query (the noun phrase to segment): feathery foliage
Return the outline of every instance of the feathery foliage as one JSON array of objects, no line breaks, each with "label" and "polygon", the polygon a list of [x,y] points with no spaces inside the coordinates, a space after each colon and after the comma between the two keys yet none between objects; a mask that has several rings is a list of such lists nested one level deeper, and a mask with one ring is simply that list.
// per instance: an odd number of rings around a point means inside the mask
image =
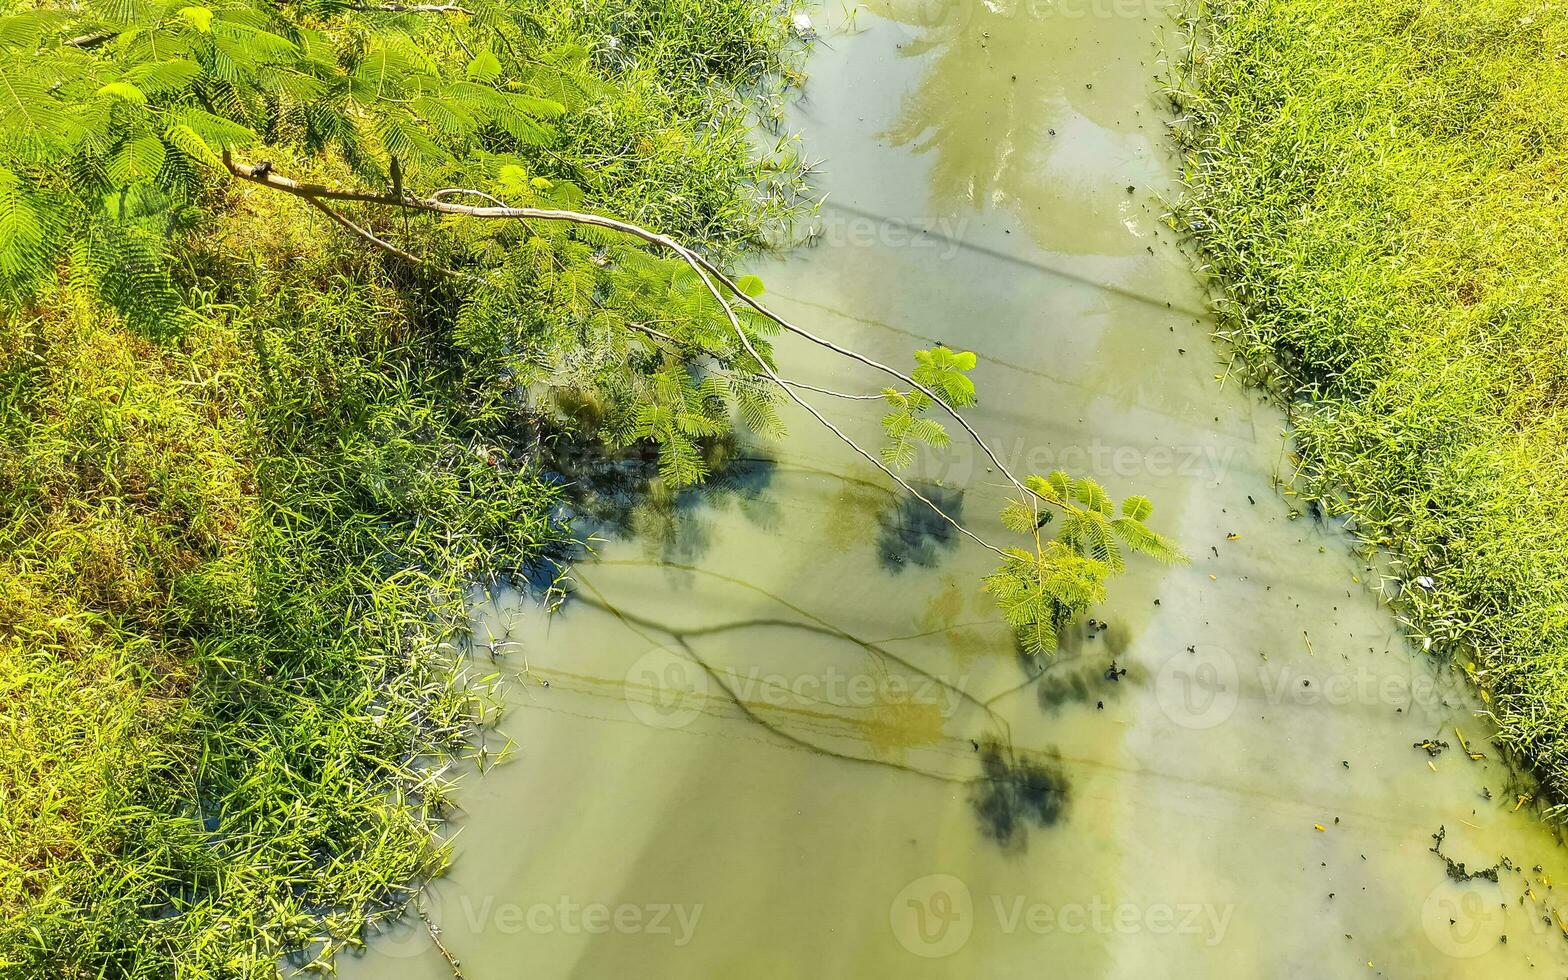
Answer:
[{"label": "feathery foliage", "polygon": [[556,489],[534,462],[541,438],[563,426],[614,444],[653,441],[680,480],[701,477],[689,454],[731,406],[756,429],[776,425],[771,393],[744,371],[712,370],[639,327],[735,355],[716,313],[699,308],[685,267],[589,232],[351,215],[374,233],[417,244],[431,267],[402,268],[341,233],[303,203],[229,178],[224,151],[321,180],[428,189],[445,180],[530,202],[579,202],[659,226],[721,258],[751,247],[790,205],[789,153],[757,155],[738,93],[779,72],[788,22],[749,0],[706,0],[700,31],[685,0],[638,5],[577,0],[415,15],[324,5],[114,3],[10,5],[0,15],[0,380],[0,917],[0,977],[270,979],[283,952],[300,949],[318,965],[407,898],[409,882],[441,869],[448,777],[418,761],[467,753],[494,761],[492,685],[453,674],[473,585],[512,579],[566,547]]},{"label": "feathery foliage", "polygon": [[[1003,507],[1000,516],[1005,528],[1028,539],[1030,547],[998,549],[1003,563],[985,578],[985,586],[1016,633],[1022,650],[1036,657],[1056,651],[1060,630],[1106,597],[1106,579],[1125,570],[1124,549],[1169,564],[1186,561],[1178,546],[1144,525],[1154,508],[1145,496],[1128,496],[1119,509],[1097,482],[1055,471],[1045,476],[1027,475]],[[903,468],[913,464],[919,443],[942,449],[949,443],[946,428],[923,414],[932,407],[933,399],[918,388],[903,392],[889,387],[882,393],[894,409],[881,419],[888,439],[880,454],[889,467]],[[976,354],[939,347],[915,352],[916,367],[908,377],[955,410],[977,402],[975,385],[966,373],[976,366]],[[1061,514],[1054,538],[1045,536],[1041,530]]]},{"label": "feathery foliage", "polygon": [[[1088,477],[1075,479],[1060,470],[1044,476],[1030,475],[1023,481],[1028,492],[1010,499],[1001,513],[1004,526],[1029,540],[1030,548],[1009,548],[1001,568],[985,578],[985,588],[993,595],[1009,624],[1015,628],[1025,651],[1036,656],[1052,653],[1057,647],[1059,630],[1105,598],[1107,578],[1125,569],[1124,550],[1171,565],[1185,560],[1177,546],[1145,525],[1154,508],[1144,496],[1128,496],[1118,508],[1100,485]],[[1059,514],[1055,538],[1045,538],[1040,531]],[[1053,509],[1040,510],[1042,503]]]},{"label": "feathery foliage", "polygon": [[[27,297],[64,275],[148,333],[178,331],[189,316],[168,272],[163,242],[199,225],[212,206],[227,154],[266,157],[264,166],[338,167],[340,178],[397,196],[449,186],[468,189],[470,201],[565,209],[619,204],[606,186],[602,122],[610,88],[603,69],[637,59],[621,37],[596,51],[574,34],[554,35],[541,24],[565,13],[480,2],[457,14],[404,15],[333,2],[279,5],[237,0],[198,6],[167,2],[98,0],[78,6],[22,8],[0,18],[0,122],[14,135],[0,149],[0,296]],[[778,429],[771,390],[754,382],[756,367],[685,264],[604,230],[452,219],[400,230],[436,262],[482,287],[465,290],[454,342],[501,387],[549,406],[540,388],[601,405],[597,431],[612,448],[643,439],[655,444],[668,480],[679,487],[702,479],[696,442],[715,428],[697,421],[730,412],[767,433]],[[701,240],[716,220],[733,219],[717,246],[760,223],[726,202],[718,215],[686,207],[642,201],[627,215]],[[700,88],[719,69],[701,58],[676,70]],[[742,312],[753,348],[769,357],[764,320]],[[659,154],[658,131],[637,133],[631,155]],[[558,148],[565,135],[583,137],[579,162],[564,161]],[[726,134],[723,150],[749,160],[752,151]],[[789,151],[758,174],[789,172]],[[759,55],[744,43],[730,57]],[[561,412],[562,425],[584,421]]]}]

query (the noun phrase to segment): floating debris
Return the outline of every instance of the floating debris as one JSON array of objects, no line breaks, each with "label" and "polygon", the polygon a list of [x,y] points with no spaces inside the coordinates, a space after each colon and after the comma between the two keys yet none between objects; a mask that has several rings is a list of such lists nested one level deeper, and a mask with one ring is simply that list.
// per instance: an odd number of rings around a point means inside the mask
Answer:
[{"label": "floating debris", "polygon": [[1511,862],[1505,857],[1501,857],[1499,862],[1490,867],[1471,872],[1467,870],[1464,862],[1456,862],[1443,853],[1441,849],[1446,833],[1446,827],[1440,825],[1439,831],[1433,834],[1434,845],[1429,850],[1444,860],[1449,879],[1461,883],[1477,879],[1483,879],[1496,883],[1499,879],[1499,870],[1512,870]]},{"label": "floating debris", "polygon": [[1476,752],[1471,749],[1461,730],[1455,725],[1454,732],[1463,750],[1472,761],[1484,761],[1486,757],[1483,753]]}]

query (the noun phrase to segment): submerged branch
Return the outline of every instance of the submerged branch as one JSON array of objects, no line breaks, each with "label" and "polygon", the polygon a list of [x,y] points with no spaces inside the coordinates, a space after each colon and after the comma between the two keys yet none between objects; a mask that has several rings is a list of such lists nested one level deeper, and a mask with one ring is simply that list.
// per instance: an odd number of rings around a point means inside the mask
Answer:
[{"label": "submerged branch", "polygon": [[652,562],[641,560],[600,558],[594,563],[601,566],[656,566],[708,577],[758,594],[803,618],[804,622],[785,619],[754,619],[743,622],[677,630],[667,624],[638,619],[625,611],[614,610],[624,623],[630,617],[651,628],[689,639],[756,625],[794,628],[845,641],[860,647],[868,656],[894,663],[940,686],[987,715],[992,724],[1011,742],[1011,730],[1006,718],[991,709],[988,701],[981,701],[962,687],[953,685],[941,677],[894,653],[883,645],[890,640],[873,641],[857,636],[754,582],[697,565],[672,561]]},{"label": "submerged branch", "polygon": [[433,920],[416,894],[413,900],[414,906],[419,917],[425,925],[429,936],[438,952],[448,965],[454,980],[465,980],[464,975],[461,970],[459,961],[446,945],[442,938],[440,929]]}]

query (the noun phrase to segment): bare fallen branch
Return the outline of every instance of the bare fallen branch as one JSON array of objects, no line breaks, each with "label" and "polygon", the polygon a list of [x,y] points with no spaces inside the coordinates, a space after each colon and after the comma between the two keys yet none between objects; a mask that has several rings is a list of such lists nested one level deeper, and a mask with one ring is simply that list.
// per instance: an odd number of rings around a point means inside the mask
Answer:
[{"label": "bare fallen branch", "polygon": [[102,31],[63,40],[61,43],[67,46],[83,49],[89,49],[107,42],[118,36],[118,32]]},{"label": "bare fallen branch", "polygon": [[[754,348],[719,285],[765,317],[798,336],[895,377],[927,395],[955,419],[1016,487],[1033,499],[1037,497],[1004,466],[972,426],[940,396],[904,373],[818,336],[784,319],[749,295],[715,265],[675,239],[628,222],[597,214],[557,209],[508,206],[486,192],[465,188],[444,188],[425,198],[298,181],[274,172],[269,163],[254,166],[233,160],[226,149],[222,160],[229,171],[240,178],[305,199],[320,207],[322,201],[345,201],[381,205],[436,214],[491,219],[542,220],[605,228],[658,246],[677,254],[696,274],[718,304],[743,347],[765,375],[791,399],[840,440],[960,532],[1003,558],[1007,554],[963,525],[848,436],[794,390]],[[370,243],[406,261],[424,265],[418,259],[341,218],[338,223]],[[464,195],[476,196],[491,202],[485,206],[463,205],[447,199]]]}]

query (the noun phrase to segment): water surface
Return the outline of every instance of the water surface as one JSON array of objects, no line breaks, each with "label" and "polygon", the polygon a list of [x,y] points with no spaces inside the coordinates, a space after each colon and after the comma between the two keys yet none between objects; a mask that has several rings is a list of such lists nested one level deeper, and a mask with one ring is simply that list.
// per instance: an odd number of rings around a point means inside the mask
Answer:
[{"label": "water surface", "polygon": [[[1292,469],[1279,412],[1224,378],[1195,274],[1159,217],[1173,186],[1155,77],[1164,14],[1156,4],[1061,2],[893,4],[858,9],[850,32],[827,33],[794,116],[827,194],[818,244],[761,264],[771,302],[791,318],[895,364],[934,340],[979,352],[977,423],[1020,472],[1065,468],[1156,501],[1152,525],[1178,539],[1194,561],[1175,570],[1135,561],[1091,626],[1080,624],[1042,670],[1022,659],[979,584],[989,553],[954,537],[800,412],[788,412],[789,439],[748,451],[719,489],[611,515],[597,560],[577,569],[575,596],[552,618],[516,594],[478,607],[480,638],[502,640],[500,670],[515,678],[506,730],[519,746],[515,761],[464,783],[454,869],[425,899],[468,980],[519,977],[1551,976],[1568,966],[1554,883],[1568,863],[1499,762],[1459,675],[1410,648],[1374,589],[1380,573],[1352,557],[1346,539],[1274,487]],[[915,475],[984,535],[999,540],[1003,480],[965,447],[922,462]],[[393,929],[342,974],[432,980],[451,973],[417,921]],[[874,392],[883,379],[787,341],[780,356],[793,380],[840,390]],[[878,405],[810,396],[868,444],[876,442]],[[1432,843],[1442,829],[1442,853],[1474,870],[1508,859],[1497,880],[1454,881]]]}]

